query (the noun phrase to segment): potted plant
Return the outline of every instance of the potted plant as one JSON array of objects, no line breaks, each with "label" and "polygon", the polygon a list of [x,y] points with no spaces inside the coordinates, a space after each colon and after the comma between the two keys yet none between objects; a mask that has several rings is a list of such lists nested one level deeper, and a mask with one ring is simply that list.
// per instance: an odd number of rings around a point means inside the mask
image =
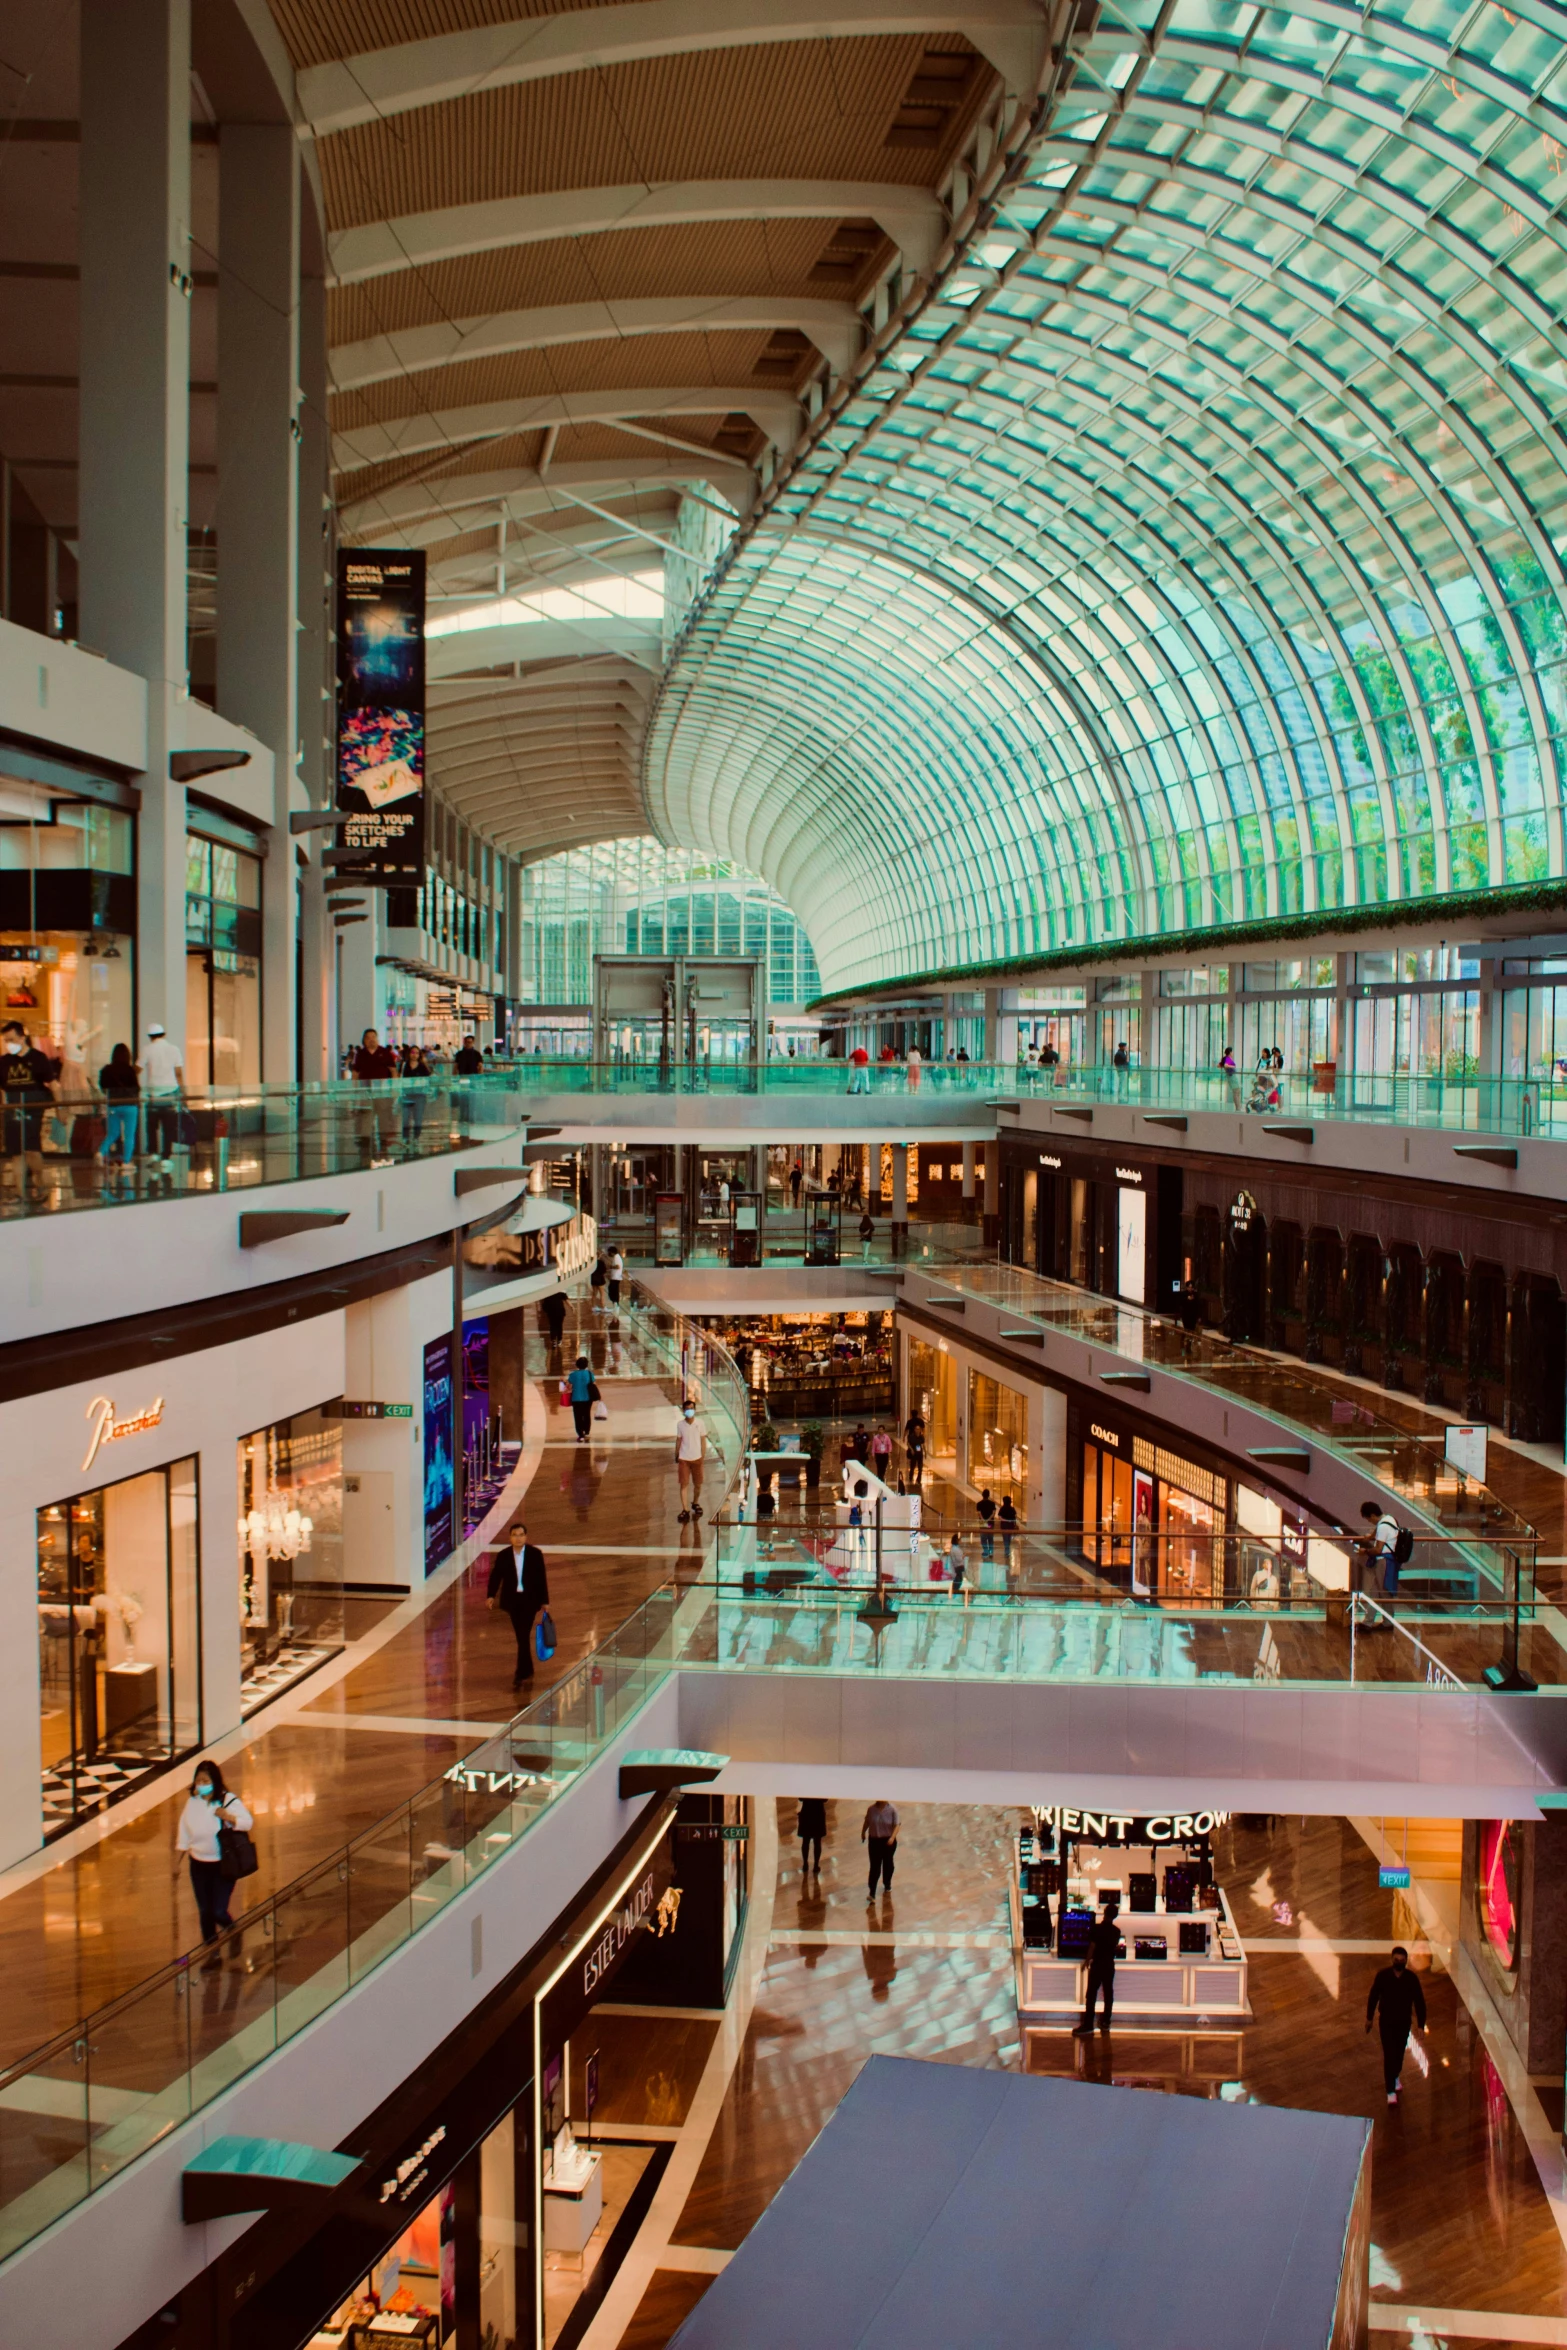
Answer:
[{"label": "potted plant", "polygon": [[822,1460],[825,1447],[825,1431],[820,1422],[810,1421],[802,1431],[801,1447],[805,1462],[805,1479],[807,1490],[813,1491],[819,1489]]}]

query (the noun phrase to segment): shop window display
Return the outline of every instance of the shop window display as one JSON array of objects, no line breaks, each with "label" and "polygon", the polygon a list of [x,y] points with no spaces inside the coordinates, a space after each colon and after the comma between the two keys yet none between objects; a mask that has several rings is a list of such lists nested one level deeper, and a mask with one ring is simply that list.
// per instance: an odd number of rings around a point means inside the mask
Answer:
[{"label": "shop window display", "polygon": [[246,1714],[313,1669],[343,1644],[342,1499],[342,1427],[312,1409],[241,1439],[238,1448],[238,1565],[243,1646],[242,1705]]},{"label": "shop window display", "polygon": [[64,789],[16,778],[0,769],[0,1017],[22,1023],[28,1044],[59,1064],[52,1105],[42,1116],[40,1143],[45,1158],[86,1155],[98,1139],[91,1127],[98,1074],[118,1041],[134,1045],[132,1009],[135,915],[134,816],[126,809],[68,796]]},{"label": "shop window display", "polygon": [[957,1472],[956,1369],[951,1355],[938,1345],[911,1339],[909,1346],[909,1400],[911,1409],[917,1406],[926,1423],[925,1463],[928,1474],[955,1480]]},{"label": "shop window display", "polygon": [[987,1485],[997,1500],[1009,1496],[1022,1514],[1026,1506],[1028,1459],[1026,1399],[1020,1393],[982,1373],[970,1369],[968,1380],[968,1444],[967,1483],[977,1491]]},{"label": "shop window display", "polygon": [[192,1090],[254,1086],[260,1083],[261,1043],[260,955],[262,867],[260,858],[233,844],[190,833],[187,837],[186,916],[186,1072]]},{"label": "shop window display", "polygon": [[1502,1969],[1511,1975],[1517,1968],[1522,1856],[1518,1824],[1511,1821],[1484,1821],[1479,1823],[1475,1894],[1478,1922],[1487,1945]]},{"label": "shop window display", "polygon": [[40,1510],[37,1521],[42,1803],[45,1840],[106,1807],[148,1775],[201,1743],[197,1462],[189,1459],[61,1501]]}]

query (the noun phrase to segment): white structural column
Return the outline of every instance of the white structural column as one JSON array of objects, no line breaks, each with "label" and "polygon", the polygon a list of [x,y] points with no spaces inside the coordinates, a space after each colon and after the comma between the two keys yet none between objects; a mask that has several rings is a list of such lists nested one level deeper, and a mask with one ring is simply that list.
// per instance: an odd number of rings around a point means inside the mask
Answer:
[{"label": "white structural column", "polygon": [[962,1198],[967,1203],[972,1203],[976,1194],[976,1167],[975,1146],[972,1141],[962,1143]]},{"label": "white structural column", "polygon": [[189,0],[81,0],[79,621],[83,643],[148,681],[148,743],[138,833],[138,1019],[162,1022],[178,1045],[185,1034],[185,807],[183,787],[169,779],[170,748],[182,746],[187,679],[186,593],[190,300],[189,191],[190,45]]},{"label": "white structural column", "polygon": [[273,832],[263,874],[263,1078],[270,1083],[289,1083],[295,1074],[295,876],[288,821],[298,736],[298,400],[300,357],[300,153],[297,139],[287,124],[224,124],[220,130],[217,661],[218,704],[222,714],[250,729],[274,754]]},{"label": "white structural column", "polygon": [[[328,727],[333,707],[329,692],[330,612],[334,549],[329,524],[330,451],[327,414],[326,289],[320,276],[304,276],[300,288],[300,383],[298,482],[298,690],[299,776],[309,806],[326,808],[335,795],[335,758]],[[322,856],[332,834],[324,829],[309,834],[309,862],[300,870],[300,1080],[309,1083],[335,1075],[338,1046],[334,1031],[333,930],[325,909]]]},{"label": "white structural column", "polygon": [[984,1144],[983,1179],[983,1238],[987,1245],[993,1243],[999,1238],[999,1141],[991,1139]]}]

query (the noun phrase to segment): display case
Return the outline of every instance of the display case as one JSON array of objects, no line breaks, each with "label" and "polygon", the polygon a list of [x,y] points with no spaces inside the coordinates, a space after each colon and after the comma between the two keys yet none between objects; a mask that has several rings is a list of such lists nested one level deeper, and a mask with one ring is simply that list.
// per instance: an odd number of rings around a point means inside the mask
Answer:
[{"label": "display case", "polygon": [[[1019,2012],[1024,2022],[1075,2019],[1086,2005],[1086,1928],[1108,1892],[1118,1895],[1124,1950],[1116,1965],[1113,2012],[1117,2023],[1173,2019],[1230,2023],[1250,2016],[1245,1949],[1226,1894],[1216,1883],[1192,1887],[1189,1870],[1180,1867],[1163,1870],[1152,1902],[1141,1885],[1135,1907],[1129,1906],[1126,1876],[1069,1870],[1059,1901],[1055,1935],[1041,1917],[1042,1899],[1029,1891],[1026,1871],[1014,1871],[1009,1893]],[[1168,1902],[1163,1885],[1173,1878]]]}]

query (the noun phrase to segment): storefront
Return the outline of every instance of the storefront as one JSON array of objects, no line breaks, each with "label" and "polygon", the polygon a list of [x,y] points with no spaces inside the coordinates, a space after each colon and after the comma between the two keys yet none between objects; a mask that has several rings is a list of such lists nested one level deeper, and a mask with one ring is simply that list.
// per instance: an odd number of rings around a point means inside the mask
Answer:
[{"label": "storefront", "polygon": [[1124,1151],[1103,1151],[1061,1143],[1053,1135],[1047,1147],[1012,1139],[1000,1146],[1003,1255],[1011,1262],[1128,1302],[1156,1307],[1179,1291],[1181,1276],[1182,1169]]},{"label": "storefront", "polygon": [[1349,1552],[1343,1544],[1310,1530],[1297,1502],[1246,1478],[1205,1448],[1171,1442],[1167,1431],[1142,1427],[1118,1407],[1073,1399],[1069,1407],[1068,1522],[1082,1525],[1082,1556],[1105,1580],[1139,1598],[1171,1604],[1287,1606],[1321,1600],[1324,1590],[1348,1588]]},{"label": "storefront", "polygon": [[748,1373],[754,1421],[777,1425],[797,1421],[889,1417],[894,1409],[894,1364],[890,1314],[871,1310],[716,1318],[705,1323]]},{"label": "storefront", "polygon": [[187,800],[186,877],[186,1010],[185,1067],[188,1086],[196,1091],[257,1086],[261,1076],[262,861],[265,851],[264,835],[235,818],[203,805],[192,794]]},{"label": "storefront", "polygon": [[[96,1813],[202,1740],[198,1471],[195,1458],[185,1458],[121,1480],[87,1488],[37,1511],[37,1566],[42,1812],[46,1842]],[[87,1466],[102,1466],[103,1445],[156,1424],[162,1399],[131,1420],[116,1420],[108,1400],[90,1427]]]},{"label": "storefront", "polygon": [[138,795],[128,784],[0,738],[0,1017],[22,1023],[28,1042],[61,1063],[54,1111],[44,1118],[43,1149],[47,1155],[71,1153],[73,1121],[90,1107],[88,1096],[117,1041],[135,1046],[134,953],[136,926],[135,838]]},{"label": "storefront", "polygon": [[239,1508],[237,1525],[242,1656],[242,1708],[247,1715],[317,1668],[344,1645],[342,1423],[317,1409],[293,1415],[240,1439],[238,1447]]},{"label": "storefront", "polygon": [[638,2076],[646,2017],[722,2009],[734,1974],[746,1912],[751,1809],[745,1799],[700,1796],[662,1810],[472,2017],[352,2135],[362,2174],[333,2191],[310,2234],[284,2215],[260,2221],[165,2313],[173,2350],[384,2350],[410,2343],[436,2350],[548,2350],[577,2342],[635,2236],[674,2150],[666,2126],[646,2127],[620,2117],[647,2109],[651,2087]]},{"label": "storefront", "polygon": [[1211,1838],[1230,1816],[1212,1807],[1142,1816],[1074,1805],[1050,1805],[1035,1810],[1033,1827],[1020,1830],[1017,1865],[1008,1891],[1024,2044],[1031,2029],[1061,2033],[1082,2013],[1086,1994],[1088,1935],[1107,1897],[1117,1900],[1125,1953],[1115,1972],[1115,2018],[1120,2028],[1201,2030],[1248,2017],[1247,1962],[1238,1926],[1213,1867]]}]

